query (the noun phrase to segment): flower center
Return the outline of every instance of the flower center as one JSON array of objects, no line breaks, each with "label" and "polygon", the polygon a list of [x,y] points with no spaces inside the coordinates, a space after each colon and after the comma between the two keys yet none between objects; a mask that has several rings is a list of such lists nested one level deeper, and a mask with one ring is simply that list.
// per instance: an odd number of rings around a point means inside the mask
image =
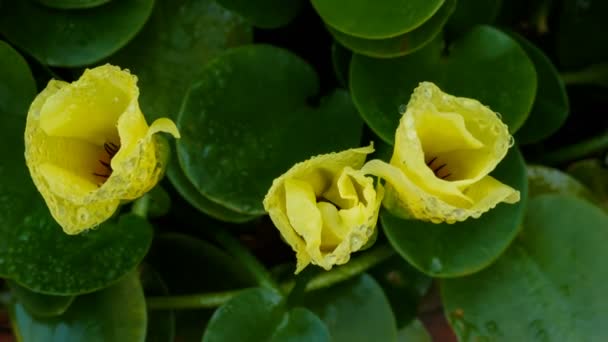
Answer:
[{"label": "flower center", "polygon": [[437,156],[435,156],[427,162],[426,163],[428,167],[432,170],[436,177],[440,178],[445,180],[449,178],[452,174],[449,169],[450,168],[446,168],[447,164],[441,161],[439,161]]},{"label": "flower center", "polygon": [[110,177],[113,171],[111,164],[111,160],[120,149],[120,145],[112,142],[106,142],[103,146],[105,152],[100,158],[98,167],[94,170],[93,175],[102,179],[102,184]]}]

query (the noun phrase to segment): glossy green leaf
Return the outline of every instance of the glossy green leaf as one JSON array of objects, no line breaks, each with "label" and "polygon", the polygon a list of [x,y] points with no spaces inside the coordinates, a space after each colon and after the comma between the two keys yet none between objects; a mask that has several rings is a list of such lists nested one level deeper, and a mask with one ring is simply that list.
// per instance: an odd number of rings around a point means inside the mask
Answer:
[{"label": "glossy green leaf", "polygon": [[255,45],[231,50],[208,65],[197,83],[193,85],[177,121],[182,137],[177,143],[177,155],[185,175],[203,196],[231,210],[247,215],[264,215],[262,201],[273,180],[295,164],[317,154],[333,152],[359,146],[363,126],[347,92],[338,90],[321,100],[319,106],[312,106],[306,103],[318,93],[318,80],[313,69],[300,58],[285,50],[265,45]]},{"label": "glossy green leaf", "polygon": [[484,25],[493,24],[499,14],[503,0],[458,0],[456,8],[446,25],[446,29],[451,35],[456,37],[461,35],[470,29],[477,25]]},{"label": "glossy green leaf", "polygon": [[[201,194],[194,186],[186,176],[180,166],[175,153],[172,153],[172,157],[169,165],[167,169],[167,175],[172,184],[177,191],[188,203],[201,212],[214,218],[226,222],[241,223],[249,221],[256,218],[258,216],[239,213],[229,209],[210,200]],[[175,151],[174,146],[172,151]]]},{"label": "glossy green leaf", "polygon": [[[147,259],[151,265],[165,282],[171,295],[179,295],[239,289],[254,286],[255,282],[236,260],[223,251],[207,242],[183,234],[164,234],[157,237]],[[197,309],[195,310],[179,310],[175,312],[176,323],[175,332],[176,340],[185,341],[200,341],[206,325],[215,310],[209,309]]]},{"label": "glossy green leaf", "polygon": [[406,326],[398,331],[397,342],[431,342],[433,341],[431,337],[423,324],[417,319],[412,321]]},{"label": "glossy green leaf", "polygon": [[51,318],[38,318],[30,315],[18,301],[10,306],[9,311],[16,335],[20,341],[73,342],[131,341],[130,342],[144,341],[146,332],[147,318],[144,294],[137,273],[132,273],[113,286],[94,293],[78,297],[63,315]]},{"label": "glossy green leaf", "polygon": [[89,8],[98,6],[103,5],[111,1],[112,0],[36,0],[41,4],[51,8],[62,9],[78,9]]},{"label": "glossy green leaf", "polygon": [[331,53],[333,70],[336,77],[338,81],[342,87],[347,88],[348,86],[348,75],[350,66],[350,62],[352,58],[352,52],[343,46],[339,43],[334,41],[331,47]]},{"label": "glossy green leaf", "polygon": [[140,89],[140,105],[148,120],[167,116],[175,118],[190,84],[200,73],[207,62],[228,48],[251,42],[252,36],[251,29],[242,18],[230,11],[224,9],[213,0],[156,0],[155,8],[148,22],[139,34],[125,47],[109,59],[111,63],[128,68],[138,76],[138,85]]},{"label": "glossy green leaf", "polygon": [[244,342],[260,342],[264,341],[273,342],[292,341],[296,342],[317,341],[330,341],[329,333],[324,323],[316,316],[305,308],[288,309],[281,295],[267,289],[259,288],[254,288],[241,293],[219,308],[212,317],[203,338],[203,342],[239,341]]},{"label": "glossy green leaf", "polygon": [[123,0],[111,2],[103,6],[73,11],[58,10],[38,5],[33,1],[15,1],[0,3],[0,32],[10,41],[44,64],[55,66],[71,67],[89,65],[109,56],[128,43],[143,26],[150,15],[154,4],[154,0]]},{"label": "glossy green leaf", "polygon": [[429,289],[433,279],[415,269],[399,256],[394,256],[386,261],[381,263],[369,270],[369,272],[375,279],[382,288],[392,308],[398,328],[401,328],[412,321],[416,316],[418,312],[418,304]]},{"label": "glossy green leaf", "polygon": [[435,83],[444,91],[456,96],[473,98],[499,112],[513,134],[525,121],[534,101],[536,86],[536,75],[534,66],[519,44],[503,32],[489,26],[478,26],[449,46],[448,55],[444,55],[444,44],[441,39],[435,39],[419,51],[403,57],[391,59],[376,59],[355,54],[351,63],[350,84],[353,100],[363,118],[374,132],[384,140],[392,144],[401,112],[407,103],[414,88],[422,81],[430,81]]},{"label": "glossy green leaf", "polygon": [[532,198],[540,195],[553,193],[573,196],[588,200],[592,203],[597,203],[598,200],[589,189],[575,178],[557,169],[552,168],[539,165],[527,165],[527,171],[529,187],[529,197]]},{"label": "glossy green leaf", "polygon": [[418,50],[428,43],[439,34],[456,6],[456,0],[445,0],[440,9],[430,18],[420,26],[408,32],[395,37],[380,39],[369,39],[357,37],[346,34],[331,27],[328,28],[333,37],[342,44],[354,52],[371,57],[384,58],[392,58],[406,55]]},{"label": "glossy green leaf", "polygon": [[535,66],[538,79],[538,87],[533,107],[527,119],[515,137],[517,142],[521,144],[526,144],[538,142],[546,138],[556,132],[564,123],[569,113],[569,102],[565,87],[558,71],[547,56],[541,50],[521,36],[514,33],[510,33],[513,38],[518,41],[534,64]]},{"label": "glossy green leaf", "polygon": [[600,202],[604,209],[608,210],[608,167],[599,160],[595,159],[590,159],[586,160],[581,160],[570,165],[567,170],[570,174],[584,184],[592,191],[594,195]]},{"label": "glossy green leaf", "polygon": [[513,147],[491,175],[502,182],[520,191],[521,201],[515,204],[499,204],[494,208],[477,219],[470,218],[466,221],[453,224],[435,224],[428,222],[413,220],[406,220],[395,217],[385,210],[381,211],[381,219],[382,225],[389,241],[399,254],[419,270],[434,277],[458,277],[476,272],[486,267],[499,257],[506,249],[519,231],[523,220],[528,190],[525,163],[517,148]]},{"label": "glossy green leaf", "polygon": [[[175,313],[171,310],[147,310],[147,314],[148,320],[146,336],[146,342],[171,342],[175,341]],[[145,297],[169,295],[169,290],[162,278],[150,265],[145,265],[141,268],[140,277],[144,292]]]},{"label": "glossy green leaf", "polygon": [[10,281],[8,283],[12,294],[15,298],[25,309],[29,314],[38,317],[51,317],[61,315],[69,308],[75,297],[73,296],[54,296],[37,293],[25,288],[14,282]]},{"label": "glossy green leaf", "polygon": [[444,0],[385,0],[381,2],[366,0],[312,0],[312,4],[325,23],[342,32],[349,35],[362,38],[374,39],[391,38],[408,32],[420,26],[430,18],[443,4]]},{"label": "glossy green leaf", "polygon": [[304,303],[324,321],[327,326],[333,342],[353,342],[384,341],[388,342],[396,340],[397,328],[391,307],[379,284],[369,275],[364,274],[329,288],[314,291],[306,294]]},{"label": "glossy green leaf", "polygon": [[557,54],[561,65],[565,67],[574,68],[582,67],[591,64],[605,62],[608,57],[608,35],[602,33],[608,31],[608,23],[605,16],[608,11],[608,2],[601,0],[564,0],[561,10],[557,33]]},{"label": "glossy green leaf", "polygon": [[303,0],[291,0],[287,1],[281,0],[258,0],[254,1],[246,0],[216,0],[224,7],[238,13],[251,22],[255,26],[268,29],[281,27],[290,22],[298,13],[304,2]]},{"label": "glossy green leaf", "polygon": [[22,285],[37,292],[54,295],[71,295],[91,292],[107,286],[121,278],[138,264],[147,252],[152,236],[152,228],[146,221],[133,215],[126,215],[114,220],[109,220],[96,229],[77,236],[66,235],[52,218],[42,198],[33,185],[23,157],[23,136],[28,105],[35,95],[34,82],[25,61],[5,43],[0,42],[0,68],[3,76],[0,85],[0,126],[6,128],[0,138],[0,145],[12,147],[4,150],[0,168],[0,275],[13,280]]},{"label": "glossy green leaf", "polygon": [[442,284],[442,296],[449,321],[461,341],[478,341],[482,339],[494,341],[602,341],[608,339],[608,328],[603,322],[608,313],[608,299],[605,295],[605,285],[608,280],[608,271],[604,262],[608,256],[605,245],[608,240],[608,216],[597,208],[580,199],[558,195],[546,195],[530,200],[524,229],[520,237],[497,262],[484,271],[467,277],[445,280]]}]

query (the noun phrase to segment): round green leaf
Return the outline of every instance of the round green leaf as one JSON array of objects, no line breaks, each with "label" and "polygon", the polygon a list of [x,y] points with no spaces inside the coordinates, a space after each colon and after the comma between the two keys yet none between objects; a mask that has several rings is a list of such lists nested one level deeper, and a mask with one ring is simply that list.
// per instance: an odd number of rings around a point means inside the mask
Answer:
[{"label": "round green leaf", "polygon": [[479,273],[467,277],[444,280],[442,284],[442,296],[449,321],[461,341],[478,341],[482,339],[497,341],[602,341],[608,339],[608,328],[603,322],[608,313],[608,299],[605,295],[605,285],[608,280],[608,272],[604,262],[608,257],[605,245],[608,240],[608,216],[597,208],[580,199],[558,195],[544,195],[530,200],[523,231],[520,237],[496,263]]},{"label": "round green leaf", "polygon": [[[181,168],[177,159],[177,155],[173,152],[167,171],[167,175],[170,181],[178,193],[192,206],[203,213],[221,221],[237,223],[241,223],[249,221],[256,218],[258,216],[255,216],[239,213],[229,209],[210,200],[204,196],[197,190],[186,176]],[[174,147],[172,151],[176,151]]]},{"label": "round green leaf", "polygon": [[533,62],[535,66],[538,79],[538,86],[535,100],[531,111],[527,119],[516,135],[516,141],[520,144],[536,143],[548,137],[557,131],[565,122],[569,112],[569,102],[565,87],[558,71],[547,56],[538,48],[521,36],[515,33],[511,33],[511,36],[517,40]]},{"label": "round green leaf", "polygon": [[588,188],[576,179],[560,170],[540,165],[528,165],[527,170],[529,189],[529,197],[532,198],[540,195],[552,193],[575,196],[597,204],[598,200]]},{"label": "round green leaf", "polygon": [[138,85],[140,89],[140,105],[149,121],[161,117],[176,117],[186,92],[194,79],[198,76],[206,63],[228,48],[247,43],[252,40],[252,30],[240,16],[223,8],[213,0],[156,0],[156,5],[150,19],[138,35],[126,46],[110,58],[111,63],[130,69],[138,78]]},{"label": "round green leaf", "polygon": [[406,326],[398,331],[397,342],[431,342],[433,341],[431,337],[423,324],[418,319],[414,319]]},{"label": "round green leaf", "polygon": [[420,26],[430,18],[443,4],[444,0],[385,0],[381,2],[377,2],[366,0],[312,0],[313,5],[325,23],[346,34],[362,38],[375,39],[391,38],[408,32]]},{"label": "round green leaf", "polygon": [[142,288],[136,273],[132,273],[116,284],[98,292],[78,297],[63,315],[51,318],[39,318],[30,315],[21,303],[15,302],[10,306],[9,311],[16,335],[23,341],[68,342],[127,341],[144,341],[146,332],[147,321],[145,300]]},{"label": "round green leaf", "polygon": [[380,39],[369,39],[357,37],[346,34],[331,27],[328,28],[333,37],[343,45],[353,51],[360,54],[372,57],[385,58],[390,58],[402,56],[409,54],[421,48],[428,43],[441,32],[441,30],[455,8],[456,0],[446,0],[441,7],[434,15],[420,26],[408,32],[395,37]]},{"label": "round green leaf", "polygon": [[177,155],[185,175],[203,196],[231,210],[247,215],[265,215],[262,201],[274,178],[278,177],[296,163],[318,154],[339,151],[359,145],[363,126],[347,92],[339,90],[321,100],[319,106],[313,107],[306,102],[318,92],[318,81],[313,69],[298,57],[285,50],[265,45],[254,45],[231,50],[208,64],[199,80],[190,90],[177,121],[182,137],[177,143]]},{"label": "round green leaf", "polygon": [[288,1],[280,0],[258,0],[254,1],[246,0],[216,0],[223,6],[238,13],[251,22],[255,26],[268,29],[277,28],[287,24],[297,15],[303,4],[303,0],[292,0]]},{"label": "round green leaf", "polygon": [[307,293],[305,298],[304,303],[324,321],[334,342],[396,341],[397,328],[391,307],[379,284],[369,275],[364,274],[355,278],[332,287]]},{"label": "round green leaf", "polygon": [[458,0],[456,8],[446,25],[446,29],[452,36],[458,36],[464,33],[476,25],[486,24],[486,25],[494,23],[500,11],[502,3],[502,0]]},{"label": "round green leaf", "polygon": [[351,63],[350,84],[353,100],[363,118],[374,132],[384,140],[392,144],[402,110],[407,103],[414,88],[422,81],[430,81],[435,83],[444,91],[456,96],[473,98],[499,112],[513,134],[525,121],[534,101],[536,86],[536,76],[534,66],[519,44],[503,32],[489,26],[478,26],[454,42],[449,48],[448,55],[444,55],[444,42],[440,39],[435,39],[419,51],[403,57],[391,59],[376,59],[356,54]]},{"label": "round green leaf", "polygon": [[570,165],[567,170],[569,174],[570,174],[584,184],[593,192],[595,198],[599,199],[600,202],[604,209],[608,210],[608,165],[603,165],[601,161],[596,159],[589,159],[587,160],[581,160]]},{"label": "round green leaf", "polygon": [[10,281],[8,283],[12,293],[17,301],[25,308],[30,315],[41,317],[51,317],[61,315],[69,308],[75,297],[73,296],[54,296],[37,293],[25,288],[14,282]]},{"label": "round green leaf", "polygon": [[602,33],[608,31],[608,22],[605,17],[608,12],[608,2],[601,0],[564,0],[561,10],[557,33],[557,55],[562,66],[575,68],[601,62],[605,62],[608,57],[608,35]]},{"label": "round green leaf", "polygon": [[517,148],[512,148],[505,158],[491,175],[500,181],[520,191],[521,201],[515,204],[500,204],[477,219],[470,218],[466,221],[453,224],[435,224],[428,222],[413,220],[406,220],[395,217],[385,210],[381,211],[381,221],[388,240],[400,255],[422,272],[434,277],[457,277],[477,272],[492,263],[505,250],[515,237],[522,223],[528,192],[526,170],[523,158]]},{"label": "round green leaf", "polygon": [[48,7],[59,9],[76,9],[89,8],[99,6],[107,3],[112,0],[37,0],[39,3]]},{"label": "round green leaf", "polygon": [[203,342],[219,342],[223,341],[230,342],[235,341],[250,342],[267,341],[271,342],[294,341],[304,342],[309,341],[330,341],[329,333],[323,321],[306,309],[302,308],[287,309],[281,295],[267,289],[255,288],[243,292],[219,308],[214,314],[210,321],[203,338]]},{"label": "round green leaf", "polygon": [[115,220],[110,220],[95,229],[76,236],[66,235],[52,218],[44,202],[32,183],[23,155],[24,148],[23,139],[27,109],[35,94],[34,81],[24,60],[5,43],[0,42],[0,69],[3,76],[0,82],[0,127],[5,128],[0,140],[1,146],[12,146],[4,150],[0,166],[0,274],[36,292],[54,295],[72,295],[95,291],[117,281],[136,266],[146,254],[152,238],[152,227],[144,220],[130,214]]},{"label": "round green leaf", "polygon": [[103,6],[75,11],[57,10],[41,6],[31,1],[16,1],[4,2],[4,6],[0,7],[0,32],[10,41],[31,55],[43,64],[54,66],[71,67],[87,65],[100,61],[127,44],[143,26],[150,15],[154,4],[154,0],[121,0],[111,2]]},{"label": "round green leaf", "polygon": [[386,261],[381,263],[369,270],[370,273],[382,288],[392,308],[398,328],[401,328],[412,321],[416,316],[418,312],[418,305],[424,295],[426,294],[432,283],[433,279],[415,269],[399,256],[395,255]]},{"label": "round green leaf", "polygon": [[[147,310],[147,314],[148,320],[146,336],[146,342],[171,342],[175,341],[175,313],[171,310]],[[169,291],[165,283],[159,274],[149,265],[146,265],[141,268],[140,277],[144,292],[145,297],[169,295]]]}]

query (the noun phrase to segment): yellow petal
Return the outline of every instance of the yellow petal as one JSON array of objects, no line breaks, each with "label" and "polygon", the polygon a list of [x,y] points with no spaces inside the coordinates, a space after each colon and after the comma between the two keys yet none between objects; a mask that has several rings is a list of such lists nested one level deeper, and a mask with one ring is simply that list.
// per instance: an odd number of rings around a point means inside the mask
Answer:
[{"label": "yellow petal", "polygon": [[318,265],[329,270],[335,265],[346,263],[349,259],[351,253],[361,249],[373,234],[382,197],[382,191],[376,191],[373,179],[366,176],[358,170],[364,163],[367,154],[372,153],[374,149],[371,146],[317,156],[295,165],[283,175],[275,179],[264,200],[264,206],[284,239],[296,253],[297,263],[296,274],[310,263]]},{"label": "yellow petal", "polygon": [[[87,70],[80,79],[70,84],[52,80],[33,102],[28,113],[25,137],[26,148],[25,152],[26,162],[35,185],[45,200],[53,216],[67,234],[75,234],[98,225],[112,216],[122,201],[135,199],[151,189],[158,181],[164,168],[159,142],[153,135],[158,132],[167,132],[178,137],[177,127],[168,119],[159,119],[149,128],[138,104],[139,91],[136,77],[114,66],[106,65]],[[111,154],[108,152],[108,143],[112,143]]]}]

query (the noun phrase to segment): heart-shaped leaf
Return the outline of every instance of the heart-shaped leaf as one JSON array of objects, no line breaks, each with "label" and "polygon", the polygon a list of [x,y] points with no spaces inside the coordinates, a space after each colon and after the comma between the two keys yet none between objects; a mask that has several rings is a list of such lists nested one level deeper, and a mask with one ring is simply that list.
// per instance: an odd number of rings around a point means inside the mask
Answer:
[{"label": "heart-shaped leaf", "polygon": [[511,36],[517,40],[533,62],[535,66],[538,79],[538,87],[534,104],[529,116],[520,130],[518,130],[516,137],[516,141],[521,144],[525,144],[538,142],[556,132],[563,124],[566,120],[569,112],[569,102],[565,87],[558,71],[547,56],[541,50],[521,36],[512,32]]},{"label": "heart-shaped leaf", "polygon": [[207,62],[229,48],[250,42],[252,38],[251,27],[247,25],[241,17],[223,8],[213,0],[156,0],[155,8],[148,22],[139,34],[126,46],[110,58],[111,63],[130,69],[137,76],[140,89],[140,105],[148,120],[169,116],[175,119],[188,88]]},{"label": "heart-shaped leaf", "polygon": [[421,48],[439,34],[456,6],[456,0],[445,0],[440,9],[429,19],[420,26],[408,32],[395,37],[380,39],[369,39],[352,36],[335,29],[330,26],[328,28],[333,37],[343,45],[354,52],[371,57],[388,58],[403,56],[411,53]]},{"label": "heart-shaped leaf", "polygon": [[608,257],[606,246],[608,239],[608,216],[599,209],[580,199],[558,195],[544,195],[530,200],[524,228],[520,237],[496,263],[479,273],[467,277],[443,280],[442,285],[442,296],[449,321],[461,341],[495,340],[514,341],[602,341],[608,339],[608,327],[602,323],[608,314],[608,300],[605,295],[605,285],[608,280],[608,272],[604,262]]},{"label": "heart-shaped leaf", "polygon": [[116,284],[103,290],[76,298],[70,307],[63,315],[51,318],[42,318],[31,316],[20,302],[11,303],[9,310],[15,333],[23,341],[68,342],[76,342],[85,341],[89,342],[114,341],[144,341],[146,334],[147,317],[145,300],[142,288],[137,274],[133,272]]},{"label": "heart-shaped leaf", "polygon": [[536,75],[534,66],[519,44],[503,32],[489,26],[478,26],[449,46],[448,55],[444,55],[444,42],[440,39],[436,39],[417,52],[403,57],[391,59],[376,59],[355,54],[351,63],[350,84],[353,100],[363,118],[374,132],[384,140],[392,144],[402,110],[407,103],[414,88],[422,81],[430,81],[436,83],[444,91],[452,95],[473,98],[490,107],[501,114],[504,121],[513,133],[523,124],[533,104],[536,88]]},{"label": "heart-shaped leaf", "polygon": [[527,199],[527,183],[526,170],[523,158],[517,148],[512,148],[491,176],[520,191],[522,200],[515,204],[500,204],[477,219],[470,218],[466,221],[453,224],[436,224],[422,221],[401,219],[393,216],[386,210],[381,211],[381,222],[389,241],[400,255],[422,272],[434,277],[458,277],[476,272],[487,266],[499,257],[509,245],[518,232],[522,223]]},{"label": "heart-shaped leaf", "polygon": [[369,275],[365,274],[332,287],[307,293],[304,299],[305,305],[318,315],[326,323],[333,342],[395,341],[397,332],[395,321],[391,307],[379,284]]},{"label": "heart-shaped leaf", "polygon": [[316,108],[306,103],[318,93],[318,81],[314,70],[300,58],[285,50],[265,45],[255,45],[231,50],[208,64],[199,80],[191,89],[185,101],[177,123],[183,136],[177,143],[177,155],[184,174],[204,197],[231,210],[247,215],[261,215],[265,213],[262,201],[273,180],[296,163],[305,160],[314,155],[345,150],[359,145],[362,129],[362,124],[348,94],[340,89],[322,100]]},{"label": "heart-shaped leaf", "polygon": [[257,0],[254,2],[247,0],[217,0],[221,5],[228,9],[235,11],[251,22],[255,26],[268,29],[280,27],[287,24],[297,15],[303,4],[303,0],[292,0],[288,1],[278,0]]},{"label": "heart-shaped leaf", "polygon": [[357,37],[371,39],[391,38],[408,32],[420,26],[436,13],[445,0],[384,0],[380,2],[374,2],[366,0],[312,0],[313,5],[325,23],[346,34]]},{"label": "heart-shaped leaf", "polygon": [[70,10],[59,10],[41,6],[32,1],[15,1],[0,3],[0,32],[10,41],[31,55],[43,64],[54,66],[72,67],[87,65],[97,62],[107,57],[128,43],[144,25],[152,10],[155,0],[123,0],[111,2],[103,6],[88,9]]},{"label": "heart-shaped leaf", "polygon": [[212,317],[203,338],[203,342],[230,342],[234,341],[251,342],[312,341],[330,341],[329,333],[324,323],[315,315],[307,309],[297,307],[292,309],[287,308],[282,296],[270,290],[261,288],[254,288],[241,293],[219,308]]}]

